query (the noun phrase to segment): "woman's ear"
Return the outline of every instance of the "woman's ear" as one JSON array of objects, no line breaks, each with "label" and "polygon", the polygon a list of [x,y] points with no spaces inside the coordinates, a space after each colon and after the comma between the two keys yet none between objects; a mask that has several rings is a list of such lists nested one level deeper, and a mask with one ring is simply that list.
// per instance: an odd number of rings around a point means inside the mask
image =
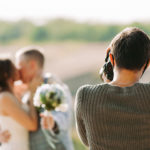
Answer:
[{"label": "woman's ear", "polygon": [[110,48],[109,46],[106,51],[107,55],[109,53],[111,49]]},{"label": "woman's ear", "polygon": [[150,65],[150,59],[148,62],[147,69]]},{"label": "woman's ear", "polygon": [[149,67],[150,63],[149,59],[142,68],[141,70],[143,70],[142,75],[144,74],[145,70]]},{"label": "woman's ear", "polygon": [[110,52],[109,57],[110,61],[113,67],[115,65],[115,61],[113,56]]},{"label": "woman's ear", "polygon": [[148,67],[149,67],[150,63],[149,59],[145,64],[144,67],[144,69],[143,74]]}]

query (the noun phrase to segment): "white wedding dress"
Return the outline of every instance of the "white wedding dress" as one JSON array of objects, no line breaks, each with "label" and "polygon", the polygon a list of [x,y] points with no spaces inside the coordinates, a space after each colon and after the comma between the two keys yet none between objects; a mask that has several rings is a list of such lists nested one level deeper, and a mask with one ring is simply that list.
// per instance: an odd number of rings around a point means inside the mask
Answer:
[{"label": "white wedding dress", "polygon": [[[28,134],[28,130],[26,129],[14,120],[11,117],[7,116],[0,115],[0,125],[3,131],[4,130],[8,130],[10,132],[11,136],[11,137],[8,143],[4,143],[0,146],[0,150],[29,150],[29,143]],[[0,99],[2,95],[2,94],[6,94],[12,97],[12,101],[13,100],[16,100],[16,104],[17,102],[18,104],[17,99],[14,99],[14,97],[11,93],[7,92],[4,92],[0,94]],[[24,109],[23,106],[22,108]]]}]

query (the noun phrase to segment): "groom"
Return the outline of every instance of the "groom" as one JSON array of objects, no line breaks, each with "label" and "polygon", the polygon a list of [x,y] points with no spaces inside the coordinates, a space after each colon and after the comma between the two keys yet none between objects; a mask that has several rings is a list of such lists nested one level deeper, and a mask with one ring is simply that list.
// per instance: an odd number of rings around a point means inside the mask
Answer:
[{"label": "groom", "polygon": [[[48,122],[48,127],[45,127],[43,120],[45,120],[45,116],[42,120],[39,115],[39,126],[37,131],[29,133],[30,150],[53,150],[53,149],[49,144],[46,137],[44,135],[41,128],[48,128],[48,130],[52,130],[54,132],[54,136],[53,138],[57,139],[58,143],[54,143],[56,148],[54,149],[59,150],[73,150],[73,146],[69,134],[69,129],[71,113],[71,97],[70,92],[67,86],[59,80],[52,75],[50,73],[48,76],[44,77],[43,76],[44,58],[45,60],[44,55],[40,52],[39,48],[28,47],[18,51],[16,55],[16,62],[21,76],[21,80],[26,84],[28,88],[28,93],[23,96],[23,100],[26,101],[25,99],[29,99],[30,95],[34,94],[38,86],[42,84],[43,83],[48,83],[50,84],[57,83],[62,85],[68,96],[66,100],[69,106],[67,112],[52,111],[50,116],[46,119],[50,122]],[[30,86],[31,87],[33,88],[31,90]]]}]

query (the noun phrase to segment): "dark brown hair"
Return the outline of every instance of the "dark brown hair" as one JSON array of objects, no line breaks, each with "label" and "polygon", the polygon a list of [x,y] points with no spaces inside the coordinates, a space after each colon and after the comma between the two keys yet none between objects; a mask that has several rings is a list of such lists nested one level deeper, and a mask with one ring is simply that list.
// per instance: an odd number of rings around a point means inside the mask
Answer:
[{"label": "dark brown hair", "polygon": [[111,50],[114,56],[116,63],[119,68],[123,68],[131,70],[139,70],[144,66],[142,65],[146,64],[150,57],[149,58],[150,50],[150,40],[147,34],[145,33],[141,30],[135,27],[130,27],[132,28],[127,28],[120,33],[112,40],[111,45]]},{"label": "dark brown hair", "polygon": [[9,86],[8,83],[8,79],[12,78],[13,80],[15,77],[15,73],[16,69],[14,65],[11,60],[7,59],[1,60],[0,58],[0,92],[5,91],[11,91]]}]

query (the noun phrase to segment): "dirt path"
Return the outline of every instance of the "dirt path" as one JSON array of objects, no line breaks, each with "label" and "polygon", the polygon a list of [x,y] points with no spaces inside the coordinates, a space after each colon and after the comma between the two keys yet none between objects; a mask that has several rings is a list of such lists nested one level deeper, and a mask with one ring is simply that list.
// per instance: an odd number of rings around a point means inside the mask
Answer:
[{"label": "dirt path", "polygon": [[[96,71],[98,72],[99,68],[101,67],[104,62],[105,52],[106,44],[86,44],[78,47],[74,51],[67,53],[67,49],[65,52],[67,54],[63,57],[53,60],[50,62],[46,64],[46,70],[52,70],[50,71],[58,75],[63,79],[70,78],[77,75],[82,74],[85,72]],[[48,61],[48,58],[47,59]]]}]

